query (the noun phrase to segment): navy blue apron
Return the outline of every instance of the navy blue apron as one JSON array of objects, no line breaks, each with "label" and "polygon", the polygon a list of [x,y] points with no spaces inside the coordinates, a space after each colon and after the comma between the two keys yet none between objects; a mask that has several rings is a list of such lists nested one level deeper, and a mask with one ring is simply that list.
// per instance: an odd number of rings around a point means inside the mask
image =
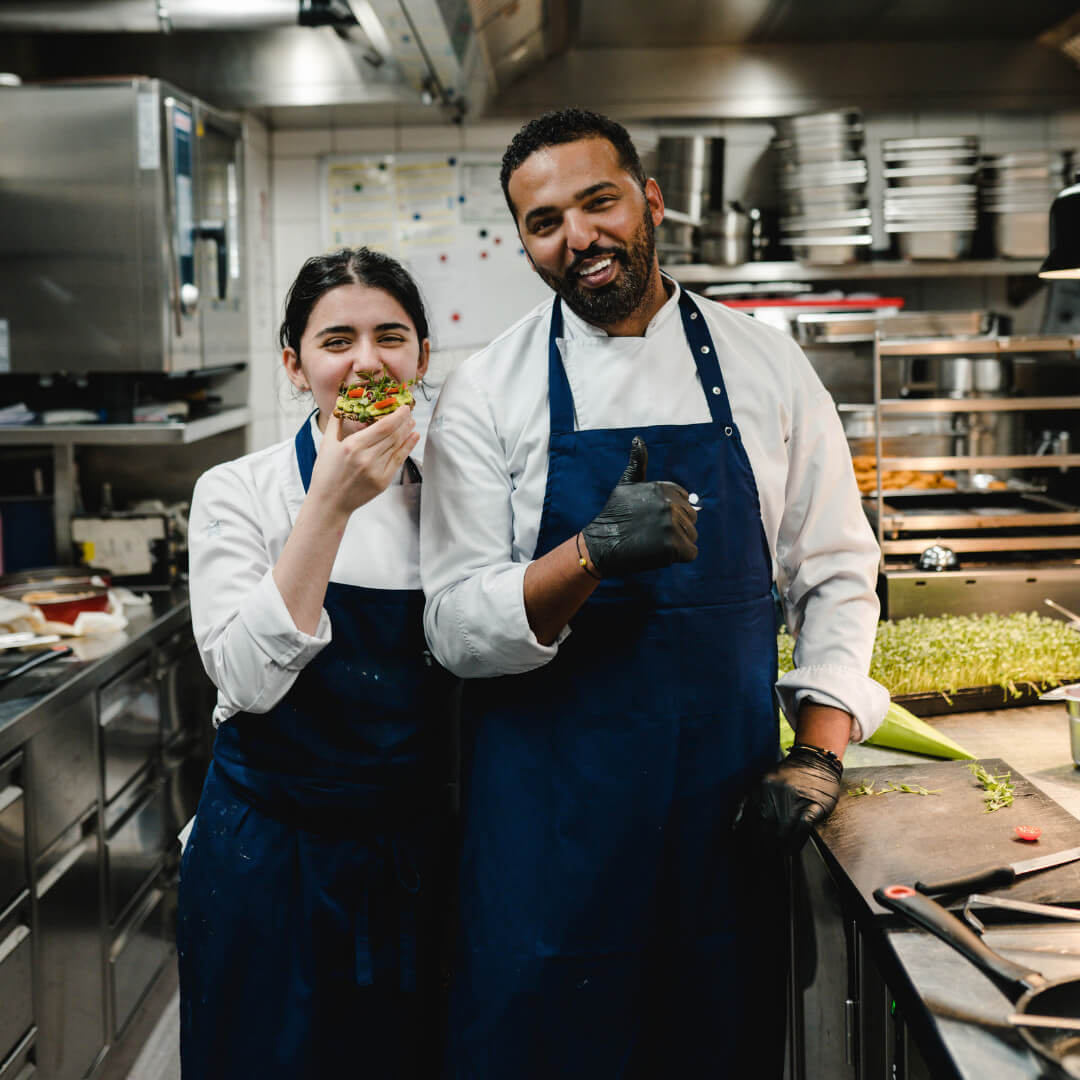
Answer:
[{"label": "navy blue apron", "polygon": [[[284,699],[265,715],[236,714],[219,728],[195,824],[182,860],[178,941],[181,988],[181,1052],[185,1079],[223,1078],[429,1077],[437,1059],[438,919],[447,902],[440,885],[446,846],[441,810],[447,755],[438,753],[449,722],[451,680],[426,651],[422,627],[423,594],[418,590],[381,590],[330,583],[324,604],[332,626],[332,641],[303,670]],[[308,422],[296,437],[296,451],[305,491],[309,485],[316,452]]]},{"label": "navy blue apron", "polygon": [[[554,303],[549,338],[550,443],[547,486],[536,552],[537,558],[572,536],[600,511],[627,463],[633,435],[648,443],[648,478],[674,481],[699,497],[697,560],[625,578],[605,578],[577,615],[553,662],[528,674],[467,682],[463,719],[468,746],[460,898],[460,945],[451,991],[449,1073],[472,1079],[770,1076],[758,1039],[766,1031],[765,1058],[783,1043],[783,925],[778,921],[783,898],[778,864],[751,863],[732,843],[731,822],[737,798],[779,755],[773,690],[777,665],[770,562],[753,474],[734,421],[713,344],[700,311],[684,290],[678,306],[712,414],[708,423],[575,431],[572,396],[557,343],[563,332],[560,301]],[[663,393],[642,370],[642,393]]]}]

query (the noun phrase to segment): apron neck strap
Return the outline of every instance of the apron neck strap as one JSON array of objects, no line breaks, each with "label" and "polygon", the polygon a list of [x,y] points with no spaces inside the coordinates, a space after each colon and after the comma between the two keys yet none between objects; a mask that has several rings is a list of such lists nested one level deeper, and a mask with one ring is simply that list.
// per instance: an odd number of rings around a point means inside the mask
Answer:
[{"label": "apron neck strap", "polygon": [[702,312],[687,290],[682,288],[679,297],[679,308],[685,336],[693,356],[714,424],[728,425],[732,424],[732,414],[715,347]]},{"label": "apron neck strap", "polygon": [[[681,289],[678,303],[686,340],[694,358],[714,423],[728,425],[732,424],[732,415],[714,345],[703,315],[686,289]],[[558,344],[563,334],[564,324],[560,298],[555,296],[550,319],[548,347],[550,420],[551,432],[568,432],[574,430],[574,413],[573,398]]]},{"label": "apron neck strap", "polygon": [[319,410],[315,409],[306,419],[298,431],[294,441],[297,460],[304,491],[308,492],[316,455],[316,450],[311,430],[311,419]]}]

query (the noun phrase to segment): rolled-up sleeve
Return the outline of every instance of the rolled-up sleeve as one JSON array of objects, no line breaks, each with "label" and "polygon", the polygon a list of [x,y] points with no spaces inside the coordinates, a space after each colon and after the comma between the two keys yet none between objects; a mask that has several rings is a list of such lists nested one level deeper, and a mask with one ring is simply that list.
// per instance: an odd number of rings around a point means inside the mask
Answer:
[{"label": "rolled-up sleeve", "polygon": [[303,668],[331,641],[331,626],[324,609],[314,636],[297,629],[273,578],[272,568],[259,518],[260,499],[242,470],[223,465],[202,476],[196,485],[192,500],[189,533],[190,589],[193,631],[205,668],[219,692],[214,721],[219,722],[239,712],[266,713],[284,697]]},{"label": "rolled-up sleeve", "polygon": [[421,574],[426,600],[424,622],[429,648],[441,664],[459,677],[485,677],[526,672],[552,660],[558,647],[540,645],[528,622],[524,604],[524,576],[528,563],[514,557],[513,483],[502,438],[496,426],[485,388],[465,364],[451,375],[442,391],[429,429],[424,460],[424,488],[421,506]]},{"label": "rolled-up sleeve", "polygon": [[777,542],[778,585],[784,601],[787,623],[795,638],[794,669],[781,678],[776,687],[781,706],[794,724],[799,701],[806,699],[839,704],[853,715],[851,740],[863,741],[877,730],[889,706],[889,692],[868,675],[879,609],[875,588],[879,555],[876,540],[863,512],[850,463],[850,455],[835,405],[823,387],[801,407],[794,408],[788,450],[788,467],[784,507]]}]

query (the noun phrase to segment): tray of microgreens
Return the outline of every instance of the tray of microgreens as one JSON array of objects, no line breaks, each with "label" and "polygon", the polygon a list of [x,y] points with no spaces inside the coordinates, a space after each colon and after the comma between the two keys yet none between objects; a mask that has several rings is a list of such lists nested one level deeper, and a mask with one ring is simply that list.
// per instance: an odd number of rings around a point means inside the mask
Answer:
[{"label": "tray of microgreens", "polygon": [[[893,699],[918,716],[1029,704],[1048,688],[1080,680],[1080,635],[1063,621],[1033,613],[942,616],[921,616],[878,623],[869,675],[888,689]],[[793,669],[793,638],[784,631],[777,637],[780,674]]]}]

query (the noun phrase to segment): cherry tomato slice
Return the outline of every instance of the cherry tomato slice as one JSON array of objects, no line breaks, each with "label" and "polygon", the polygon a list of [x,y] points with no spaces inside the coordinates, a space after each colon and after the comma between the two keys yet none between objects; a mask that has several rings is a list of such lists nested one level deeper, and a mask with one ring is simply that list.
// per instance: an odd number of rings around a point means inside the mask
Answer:
[{"label": "cherry tomato slice", "polygon": [[1015,827],[1015,831],[1019,839],[1026,841],[1033,842],[1039,840],[1042,831],[1040,827],[1034,826],[1024,826],[1020,825]]}]

